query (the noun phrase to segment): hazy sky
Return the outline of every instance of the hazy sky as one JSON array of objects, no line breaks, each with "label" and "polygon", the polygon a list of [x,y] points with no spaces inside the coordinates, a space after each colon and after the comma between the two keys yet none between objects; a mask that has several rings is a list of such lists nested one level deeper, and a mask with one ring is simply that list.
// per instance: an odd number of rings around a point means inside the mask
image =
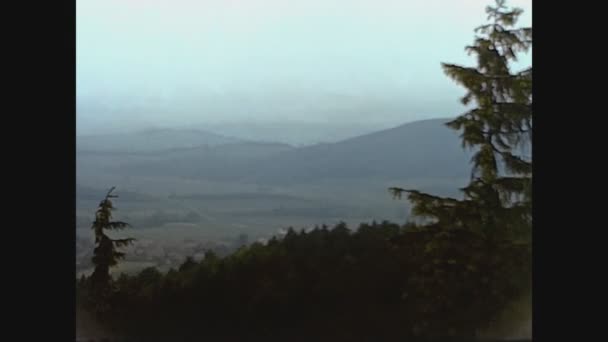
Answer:
[{"label": "hazy sky", "polygon": [[[420,118],[454,116],[462,110],[457,101],[464,91],[444,75],[439,62],[473,64],[473,60],[464,53],[464,46],[473,42],[473,29],[486,21],[485,6],[493,2],[485,0],[77,0],[77,120],[80,133],[111,127],[179,125],[208,122],[250,120],[270,121],[299,120],[326,122],[388,122],[397,124]],[[520,24],[531,25],[531,0],[510,0],[509,4],[523,8],[525,12]],[[524,65],[530,64],[530,58],[525,58]]]}]

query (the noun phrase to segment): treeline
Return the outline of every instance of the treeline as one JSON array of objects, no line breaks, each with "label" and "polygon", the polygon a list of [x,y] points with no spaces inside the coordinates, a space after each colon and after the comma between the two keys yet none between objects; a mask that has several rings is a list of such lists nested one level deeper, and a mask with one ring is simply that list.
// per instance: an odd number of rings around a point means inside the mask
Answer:
[{"label": "treeline", "polygon": [[[387,340],[420,337],[472,337],[495,318],[508,302],[524,292],[530,283],[531,252],[527,246],[513,243],[497,243],[465,230],[445,231],[439,234],[428,229],[421,229],[412,224],[404,225],[383,222],[362,225],[354,232],[341,223],[330,229],[324,226],[308,232],[291,230],[282,238],[273,238],[265,244],[256,243],[242,248],[230,256],[220,258],[210,252],[199,262],[189,259],[176,270],[163,274],[151,267],[134,276],[123,275],[115,281],[115,291],[109,301],[111,309],[100,317],[112,330],[143,340],[200,340],[227,341],[260,340],[318,341]],[[79,288],[81,297],[86,297],[87,280],[81,280]]]}]

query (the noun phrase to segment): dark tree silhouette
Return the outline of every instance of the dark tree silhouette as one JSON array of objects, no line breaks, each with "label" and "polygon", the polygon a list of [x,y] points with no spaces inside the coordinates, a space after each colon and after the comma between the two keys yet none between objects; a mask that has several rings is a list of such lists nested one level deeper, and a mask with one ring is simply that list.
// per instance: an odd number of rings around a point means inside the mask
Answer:
[{"label": "dark tree silhouette", "polygon": [[[456,303],[445,300],[445,296],[454,292],[454,281],[474,287],[476,277],[480,280],[475,290],[476,295],[460,303],[465,307],[473,309],[478,319],[458,322],[457,315],[450,321],[443,321],[446,325],[425,325],[422,329],[442,331],[461,328],[473,335],[475,326],[470,322],[483,322],[483,316],[496,315],[505,302],[529,286],[532,220],[531,201],[532,161],[530,152],[532,133],[532,67],[518,72],[511,71],[511,62],[516,61],[518,53],[528,51],[532,43],[532,28],[513,28],[522,10],[506,8],[504,0],[497,0],[496,5],[487,7],[488,18],[491,22],[476,29],[479,34],[473,45],[466,48],[469,53],[477,55],[477,67],[466,67],[444,63],[442,67],[448,76],[468,90],[461,102],[466,105],[473,102],[477,105],[446,125],[461,132],[463,148],[473,148],[471,182],[462,189],[465,199],[446,198],[400,188],[389,189],[398,199],[405,192],[411,202],[414,216],[426,218],[428,223],[420,230],[429,240],[423,252],[429,264],[421,267],[414,279],[428,288],[428,294],[418,292],[418,298],[428,305],[428,317],[447,310]],[[464,280],[462,270],[471,273],[471,282]],[[469,298],[465,294],[459,298]],[[470,318],[467,314],[459,316]]]},{"label": "dark tree silhouette", "polygon": [[95,220],[92,225],[95,236],[95,244],[94,255],[92,261],[95,267],[90,279],[91,298],[95,305],[96,311],[103,312],[107,310],[108,300],[112,290],[112,279],[110,275],[110,267],[115,266],[119,260],[124,258],[125,254],[117,249],[133,243],[134,238],[113,239],[106,235],[105,230],[120,230],[130,226],[125,222],[112,220],[112,211],[115,210],[111,199],[119,197],[112,193],[116,187],[112,187],[100,203],[97,210]]},{"label": "dark tree silhouette", "polygon": [[517,53],[530,50],[532,42],[532,28],[513,28],[523,10],[506,8],[504,0],[496,0],[496,6],[487,8],[488,17],[492,22],[476,29],[481,35],[476,38],[475,44],[466,48],[469,53],[477,55],[477,67],[466,67],[444,63],[443,67],[446,74],[468,90],[462,101],[465,105],[473,101],[478,105],[447,124],[450,128],[461,131],[462,145],[476,150],[472,160],[473,167],[470,184],[463,189],[465,200],[437,197],[414,190],[395,188],[389,189],[398,197],[405,191],[413,205],[413,214],[435,219],[437,223],[477,230],[486,234],[500,235],[500,238],[529,236],[531,225],[531,193],[532,159],[529,153],[517,153],[530,148],[532,134],[532,68],[512,73],[510,63],[517,60]]}]

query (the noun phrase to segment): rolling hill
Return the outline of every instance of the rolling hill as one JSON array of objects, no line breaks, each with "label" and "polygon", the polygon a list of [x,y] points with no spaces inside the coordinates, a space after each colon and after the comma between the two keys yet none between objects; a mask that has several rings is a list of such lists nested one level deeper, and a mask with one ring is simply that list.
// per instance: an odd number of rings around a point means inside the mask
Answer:
[{"label": "rolling hill", "polygon": [[285,184],[290,183],[304,183],[321,180],[340,179],[371,179],[384,180],[414,178],[462,178],[469,174],[470,153],[461,148],[458,133],[444,126],[448,119],[432,119],[405,124],[400,126],[330,144],[321,144],[285,152],[249,166],[252,171],[243,177],[249,181],[259,183]]},{"label": "rolling hill", "polygon": [[345,180],[353,179],[366,180],[388,180],[418,178],[460,178],[467,177],[470,171],[470,153],[462,149],[457,133],[443,125],[449,119],[433,119],[409,123],[397,127],[368,134],[334,143],[322,144],[296,148],[281,144],[253,143],[230,144],[212,147],[197,153],[167,153],[166,158],[134,162],[120,167],[120,172],[126,172],[132,175],[186,177],[187,178],[269,185],[291,185],[336,179]]},{"label": "rolling hill", "polygon": [[127,153],[135,153],[170,150],[175,149],[190,148],[202,146],[215,146],[223,144],[234,143],[241,141],[235,138],[225,136],[202,130],[186,129],[155,129],[132,133],[128,133],[97,135],[81,136],[77,137],[77,150],[84,152]]}]

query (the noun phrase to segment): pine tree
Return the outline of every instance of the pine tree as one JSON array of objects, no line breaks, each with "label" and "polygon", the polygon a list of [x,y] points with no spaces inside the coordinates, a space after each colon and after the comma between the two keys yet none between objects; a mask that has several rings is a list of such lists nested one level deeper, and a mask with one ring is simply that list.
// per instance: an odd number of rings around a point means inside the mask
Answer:
[{"label": "pine tree", "polygon": [[112,211],[115,210],[111,199],[119,197],[112,193],[116,187],[112,187],[100,203],[97,211],[95,220],[92,225],[95,236],[95,245],[94,254],[92,261],[95,266],[94,271],[90,278],[91,293],[96,312],[103,312],[108,305],[108,299],[111,293],[112,285],[112,279],[110,275],[110,267],[115,266],[120,259],[124,259],[125,254],[116,249],[122,247],[132,244],[134,238],[113,239],[106,235],[104,230],[120,230],[130,226],[129,224],[121,221],[112,221]]},{"label": "pine tree", "polygon": [[473,45],[466,48],[469,53],[477,55],[477,67],[466,67],[442,63],[445,74],[467,89],[467,94],[460,100],[465,106],[473,101],[477,106],[446,124],[450,128],[461,131],[462,146],[476,150],[472,159],[471,183],[462,190],[465,196],[464,200],[434,196],[417,191],[398,188],[390,189],[397,198],[405,191],[413,205],[412,214],[432,218],[437,225],[469,229],[498,238],[530,237],[531,227],[531,191],[532,163],[531,154],[520,153],[530,149],[532,134],[532,67],[518,72],[511,72],[511,62],[516,61],[518,53],[529,51],[532,43],[532,28],[512,28],[523,10],[506,8],[504,0],[497,0],[495,7],[487,6],[488,19],[492,22],[475,29],[480,34]]},{"label": "pine tree", "polygon": [[464,105],[475,104],[474,108],[447,123],[448,128],[460,131],[463,148],[473,148],[471,181],[463,190],[464,199],[447,198],[400,188],[389,188],[398,199],[405,192],[412,205],[412,215],[428,219],[426,224],[411,230],[413,234],[420,234],[427,242],[423,250],[425,263],[411,275],[412,287],[420,289],[416,295],[427,314],[419,317],[423,333],[456,334],[474,335],[477,329],[489,324],[509,301],[529,290],[532,219],[531,203],[532,157],[529,153],[532,135],[532,67],[519,71],[512,71],[511,63],[516,61],[519,53],[529,51],[532,43],[532,28],[513,28],[523,10],[506,8],[504,0],[496,0],[496,5],[486,7],[490,23],[475,29],[478,34],[473,45],[465,48],[469,53],[477,55],[477,66],[471,67],[442,63],[445,74],[468,90],[461,101]]}]

